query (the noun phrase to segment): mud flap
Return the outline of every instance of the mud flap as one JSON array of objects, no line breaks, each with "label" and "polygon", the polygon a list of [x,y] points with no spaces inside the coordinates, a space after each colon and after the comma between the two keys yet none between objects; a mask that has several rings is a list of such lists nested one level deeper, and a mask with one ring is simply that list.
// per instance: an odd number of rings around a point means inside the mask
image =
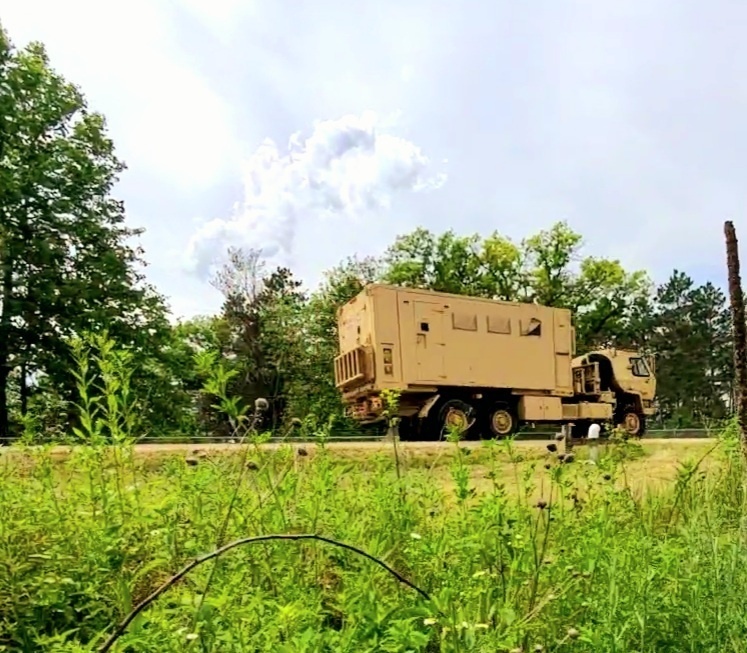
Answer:
[{"label": "mud flap", "polygon": [[418,413],[418,418],[422,419],[426,419],[428,416],[430,411],[436,403],[440,398],[440,394],[436,394],[427,401],[423,406]]}]

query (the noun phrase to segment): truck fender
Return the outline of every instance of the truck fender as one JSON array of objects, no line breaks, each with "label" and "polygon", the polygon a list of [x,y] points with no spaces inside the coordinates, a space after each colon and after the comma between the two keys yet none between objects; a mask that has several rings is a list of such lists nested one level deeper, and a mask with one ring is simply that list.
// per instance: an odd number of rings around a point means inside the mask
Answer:
[{"label": "truck fender", "polygon": [[418,417],[421,419],[426,419],[431,409],[440,398],[440,394],[436,394],[427,400],[418,413]]}]

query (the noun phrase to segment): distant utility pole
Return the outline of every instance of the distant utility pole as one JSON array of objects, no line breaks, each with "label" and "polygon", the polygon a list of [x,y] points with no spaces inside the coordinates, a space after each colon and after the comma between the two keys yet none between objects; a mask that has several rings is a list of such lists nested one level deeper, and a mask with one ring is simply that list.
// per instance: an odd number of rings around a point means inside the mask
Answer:
[{"label": "distant utility pole", "polygon": [[745,314],[745,307],[741,281],[738,242],[733,222],[727,220],[724,225],[724,230],[726,243],[728,278],[732,323],[735,376],[735,384],[736,409],[743,449],[747,455],[747,322]]}]

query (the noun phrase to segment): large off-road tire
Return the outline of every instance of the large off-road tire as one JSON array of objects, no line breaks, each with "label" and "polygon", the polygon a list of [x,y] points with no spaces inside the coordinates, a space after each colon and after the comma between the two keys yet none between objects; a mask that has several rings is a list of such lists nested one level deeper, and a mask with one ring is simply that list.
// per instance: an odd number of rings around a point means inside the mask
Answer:
[{"label": "large off-road tire", "polygon": [[483,430],[487,437],[498,439],[502,439],[513,435],[518,429],[518,419],[516,412],[508,402],[498,401],[489,406],[484,415],[484,426]]},{"label": "large off-road tire", "polygon": [[434,407],[435,411],[434,420],[429,420],[435,429],[435,439],[446,440],[452,428],[456,429],[461,440],[473,438],[476,431],[477,411],[474,405],[460,399],[448,399]]},{"label": "large off-road tire", "polygon": [[645,415],[640,414],[633,407],[629,407],[622,411],[617,421],[618,424],[629,437],[640,438],[645,434],[646,428],[646,420]]}]

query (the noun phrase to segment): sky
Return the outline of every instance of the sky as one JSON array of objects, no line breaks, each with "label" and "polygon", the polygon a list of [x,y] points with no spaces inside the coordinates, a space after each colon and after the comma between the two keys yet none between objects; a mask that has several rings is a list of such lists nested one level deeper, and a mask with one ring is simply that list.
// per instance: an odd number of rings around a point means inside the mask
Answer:
[{"label": "sky", "polygon": [[660,282],[676,267],[698,280],[724,285],[723,221],[730,218],[747,242],[747,130],[743,128],[747,107],[747,3],[730,0],[630,0],[620,3],[577,0],[520,2],[471,0],[357,0],[356,4],[333,0],[107,0],[0,0],[0,19],[17,47],[38,39],[46,45],[53,66],[85,91],[90,107],[103,113],[119,154],[129,166],[114,192],[125,201],[130,225],[143,227],[149,280],[166,296],[176,317],[215,312],[221,298],[207,280],[229,245],[261,248],[271,263],[289,265],[309,286],[348,255],[380,254],[397,236],[422,225],[436,232],[489,233],[495,230],[518,240],[563,219],[584,237],[586,253],[616,258],[629,268],[644,268]]}]

